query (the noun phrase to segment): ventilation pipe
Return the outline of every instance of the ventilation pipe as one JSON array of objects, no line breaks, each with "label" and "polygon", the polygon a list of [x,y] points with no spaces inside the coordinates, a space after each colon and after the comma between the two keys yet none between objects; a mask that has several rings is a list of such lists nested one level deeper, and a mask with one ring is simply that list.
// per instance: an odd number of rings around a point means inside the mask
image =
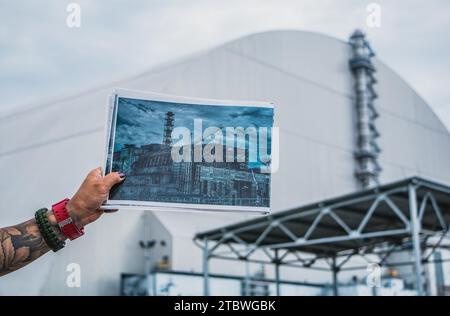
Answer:
[{"label": "ventilation pipe", "polygon": [[356,134],[356,144],[355,157],[357,165],[355,175],[363,189],[375,186],[379,184],[379,176],[381,169],[378,163],[378,157],[380,150],[377,144],[376,140],[379,136],[375,123],[378,116],[374,103],[377,96],[373,86],[376,82],[374,75],[376,71],[371,61],[374,54],[362,31],[356,30],[351,36],[349,42],[352,48],[352,57],[349,62],[352,73],[354,77],[355,85]]}]

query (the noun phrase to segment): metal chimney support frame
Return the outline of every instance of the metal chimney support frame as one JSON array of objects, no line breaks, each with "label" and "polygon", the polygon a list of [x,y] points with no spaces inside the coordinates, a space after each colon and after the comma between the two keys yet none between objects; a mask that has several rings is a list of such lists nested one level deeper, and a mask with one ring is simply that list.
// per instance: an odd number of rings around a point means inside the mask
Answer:
[{"label": "metal chimney support frame", "polygon": [[379,185],[379,175],[382,170],[378,162],[378,157],[380,150],[376,140],[380,135],[376,127],[375,121],[378,116],[378,112],[376,111],[374,101],[378,97],[374,89],[374,85],[377,82],[374,75],[376,71],[370,59],[375,56],[362,31],[356,30],[352,35],[349,42],[352,48],[352,57],[349,62],[350,68],[355,80],[355,97],[357,149],[355,151],[355,157],[357,165],[355,174],[363,189]]},{"label": "metal chimney support frame", "polygon": [[171,136],[174,126],[174,113],[170,111],[166,113],[165,118],[164,125],[164,129],[163,144],[167,145],[171,145],[172,141],[172,136]]}]

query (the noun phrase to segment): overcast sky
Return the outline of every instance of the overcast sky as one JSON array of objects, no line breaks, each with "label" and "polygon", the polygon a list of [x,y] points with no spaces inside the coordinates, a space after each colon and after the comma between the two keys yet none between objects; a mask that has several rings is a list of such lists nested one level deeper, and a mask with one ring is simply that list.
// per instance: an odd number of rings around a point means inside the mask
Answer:
[{"label": "overcast sky", "polygon": [[[361,28],[366,32],[379,58],[401,75],[432,107],[446,124],[450,127],[450,20],[450,0],[401,0],[373,1],[351,0],[173,0],[81,0],[75,1],[53,0],[0,0],[0,109],[26,103],[35,103],[48,98],[82,90],[144,71],[162,62],[169,62],[178,58],[254,32],[275,29],[294,29],[318,31],[346,40],[354,28]],[[76,1],[81,7],[81,28],[70,28],[66,25],[67,5]],[[366,25],[367,5],[375,2],[381,6],[381,28],[371,28]]]}]

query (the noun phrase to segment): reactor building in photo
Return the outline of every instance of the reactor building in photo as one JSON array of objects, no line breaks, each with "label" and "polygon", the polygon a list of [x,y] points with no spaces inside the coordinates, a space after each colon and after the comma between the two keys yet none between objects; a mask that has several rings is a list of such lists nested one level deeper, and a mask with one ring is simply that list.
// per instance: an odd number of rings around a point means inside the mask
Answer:
[{"label": "reactor building in photo", "polygon": [[[114,151],[112,170],[127,173],[127,180],[120,186],[113,189],[111,197],[115,200],[136,200],[158,202],[187,203],[194,203],[216,205],[254,206],[269,207],[270,181],[270,174],[261,172],[260,168],[249,168],[249,149],[242,149],[243,153],[241,161],[238,160],[238,151],[233,148],[227,148],[223,153],[222,161],[206,162],[195,162],[193,158],[194,146],[190,146],[191,157],[189,161],[174,162],[172,158],[172,150],[179,152],[184,149],[172,145],[171,135],[173,128],[174,112],[167,112],[164,121],[162,142],[140,146],[133,144],[125,144],[122,149]],[[232,149],[232,161],[227,162],[226,158],[229,149]],[[201,145],[202,152],[204,147]]]}]

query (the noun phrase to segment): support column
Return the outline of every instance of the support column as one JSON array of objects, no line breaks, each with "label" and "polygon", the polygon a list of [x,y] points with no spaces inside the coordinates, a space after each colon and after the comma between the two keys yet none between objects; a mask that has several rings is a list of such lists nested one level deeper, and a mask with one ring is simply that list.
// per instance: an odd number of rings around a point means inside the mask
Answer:
[{"label": "support column", "polygon": [[416,188],[412,183],[408,187],[409,204],[410,214],[410,225],[413,247],[414,265],[415,269],[416,287],[419,296],[423,296],[425,294],[423,285],[424,281],[422,278],[423,276],[422,257],[419,234],[421,229],[420,224],[418,217],[417,204]]},{"label": "support column", "polygon": [[280,296],[280,265],[278,253],[278,249],[275,249],[275,278],[276,292],[276,296]]},{"label": "support column", "polygon": [[203,252],[203,267],[204,287],[204,296],[209,296],[209,254],[208,243],[208,239],[205,239],[204,241]]},{"label": "support column", "polygon": [[333,257],[332,260],[332,275],[333,281],[332,279],[333,285],[333,296],[339,296],[338,285],[338,275],[339,269],[337,266],[336,261],[336,257]]},{"label": "support column", "polygon": [[[244,292],[245,296],[249,296],[250,290],[250,268],[249,264],[248,257],[246,257],[245,262],[245,283]],[[247,254],[249,250],[247,245],[246,250]]]}]

